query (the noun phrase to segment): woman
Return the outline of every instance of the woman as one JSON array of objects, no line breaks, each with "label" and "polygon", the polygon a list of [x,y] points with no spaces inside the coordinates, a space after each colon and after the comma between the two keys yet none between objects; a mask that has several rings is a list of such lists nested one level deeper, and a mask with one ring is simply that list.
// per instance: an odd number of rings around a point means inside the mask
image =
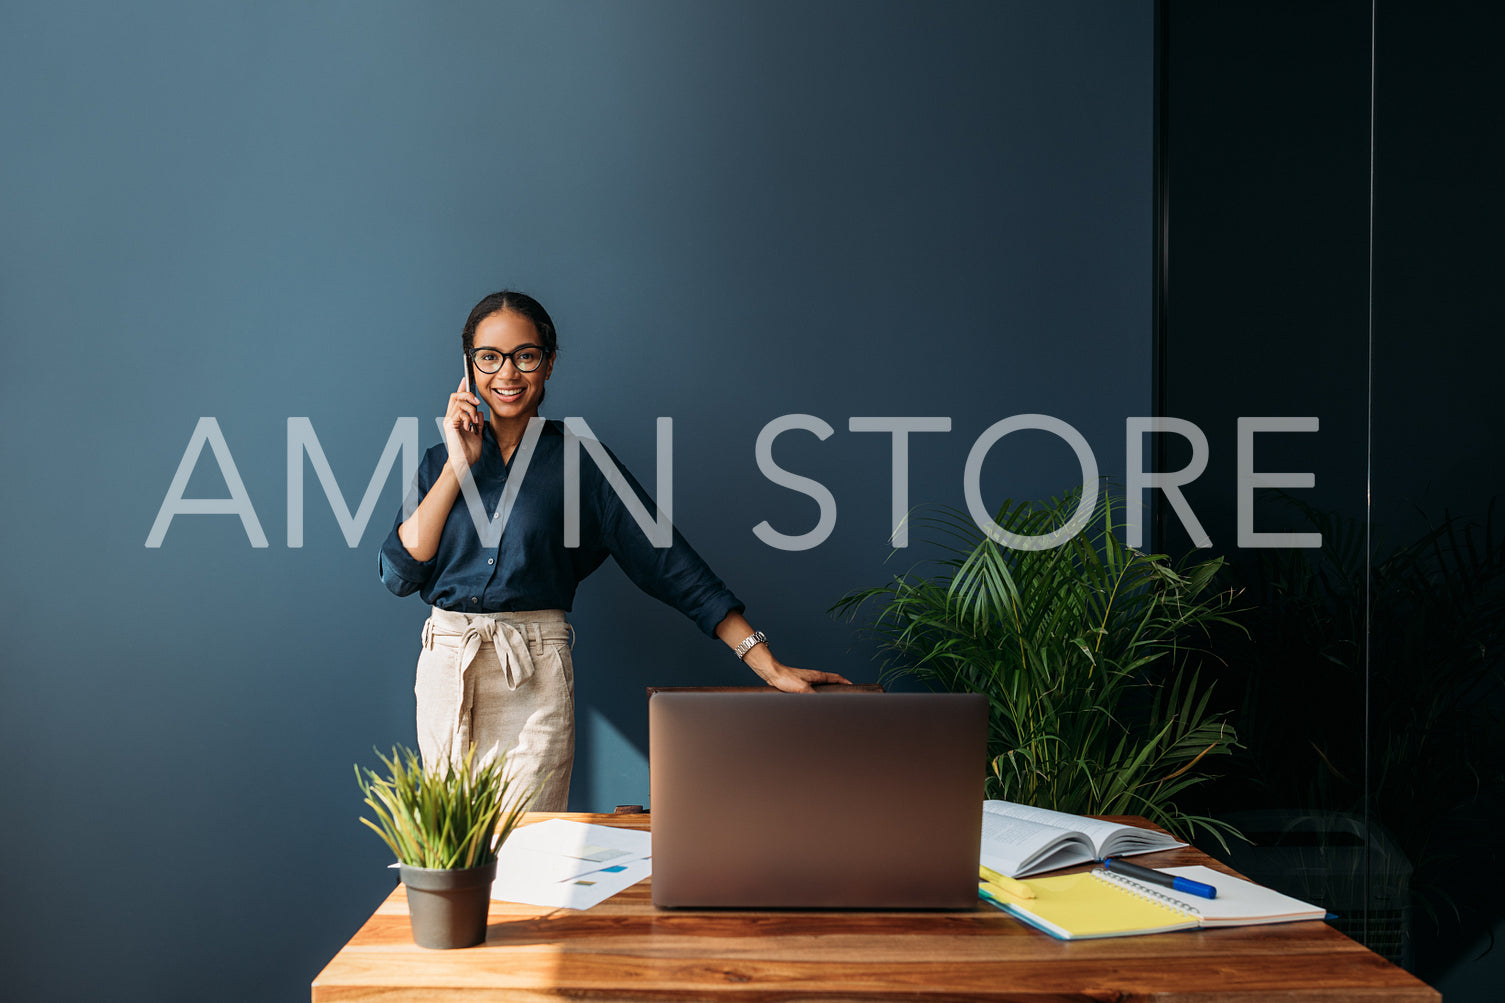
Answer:
[{"label": "woman", "polygon": [[[481,756],[505,751],[525,786],[542,779],[535,810],[566,809],[574,742],[572,631],[566,620],[577,585],[610,555],[643,590],[687,614],[703,631],[724,641],[759,676],[782,691],[809,691],[814,683],[847,683],[839,674],[788,667],[774,657],[765,640],[743,617],[743,606],[676,531],[668,548],[654,548],[596,463],[587,455],[578,462],[578,546],[566,540],[565,434],[559,422],[536,420],[557,360],[557,338],[552,320],[536,299],[507,290],[484,297],[472,310],[462,333],[463,346],[476,383],[473,395],[463,382],[450,398],[443,422],[445,442],[427,451],[416,484],[422,500],[407,520],[400,518],[382,547],[379,564],[382,581],[399,597],[417,591],[434,609],[424,628],[416,685],[419,746],[427,767],[457,760],[472,742]],[[647,496],[628,473],[627,480],[641,500]]]}]

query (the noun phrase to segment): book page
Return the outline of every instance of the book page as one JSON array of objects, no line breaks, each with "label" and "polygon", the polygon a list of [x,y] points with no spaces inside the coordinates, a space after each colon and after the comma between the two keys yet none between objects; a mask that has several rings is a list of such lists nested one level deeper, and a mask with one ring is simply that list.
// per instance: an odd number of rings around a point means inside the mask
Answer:
[{"label": "book page", "polygon": [[1027,822],[1080,832],[1091,842],[1092,859],[1100,859],[1105,855],[1104,848],[1108,847],[1108,855],[1116,854],[1127,855],[1187,845],[1169,836],[1150,830],[999,800],[984,801],[984,816],[1002,815]]},{"label": "book page", "polygon": [[980,863],[1010,877],[1039,870],[1045,870],[1091,860],[1092,848],[1080,833],[1050,824],[1015,817],[988,810],[986,806],[1000,802],[986,802],[982,818],[982,834]]}]

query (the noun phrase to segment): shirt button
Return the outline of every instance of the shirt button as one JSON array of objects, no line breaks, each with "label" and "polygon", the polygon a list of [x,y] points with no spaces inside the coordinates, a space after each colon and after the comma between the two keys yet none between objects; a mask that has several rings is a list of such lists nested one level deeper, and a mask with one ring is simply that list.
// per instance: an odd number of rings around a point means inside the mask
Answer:
[{"label": "shirt button", "polygon": [[472,603],[476,603],[478,602],[478,598],[476,597],[471,597],[471,601]]},{"label": "shirt button", "polygon": [[494,559],[488,559],[488,565],[490,565],[494,564]]}]

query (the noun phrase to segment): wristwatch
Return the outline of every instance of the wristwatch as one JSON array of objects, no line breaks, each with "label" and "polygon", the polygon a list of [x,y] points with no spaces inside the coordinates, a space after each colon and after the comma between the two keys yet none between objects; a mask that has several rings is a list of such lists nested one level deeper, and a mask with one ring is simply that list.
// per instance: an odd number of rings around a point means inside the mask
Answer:
[{"label": "wristwatch", "polygon": [[753,647],[759,643],[764,643],[768,640],[762,631],[756,631],[735,647],[734,652],[739,659],[745,660],[745,656]]}]

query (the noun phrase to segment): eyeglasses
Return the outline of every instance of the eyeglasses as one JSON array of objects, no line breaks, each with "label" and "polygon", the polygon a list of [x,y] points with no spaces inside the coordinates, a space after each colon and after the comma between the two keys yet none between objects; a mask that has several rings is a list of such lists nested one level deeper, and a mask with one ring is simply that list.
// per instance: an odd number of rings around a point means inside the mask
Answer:
[{"label": "eyeglasses", "polygon": [[539,368],[547,354],[541,346],[533,345],[523,345],[510,352],[505,352],[485,347],[472,349],[471,354],[474,365],[481,373],[494,374],[501,370],[507,360],[511,359],[518,372],[531,372]]}]

